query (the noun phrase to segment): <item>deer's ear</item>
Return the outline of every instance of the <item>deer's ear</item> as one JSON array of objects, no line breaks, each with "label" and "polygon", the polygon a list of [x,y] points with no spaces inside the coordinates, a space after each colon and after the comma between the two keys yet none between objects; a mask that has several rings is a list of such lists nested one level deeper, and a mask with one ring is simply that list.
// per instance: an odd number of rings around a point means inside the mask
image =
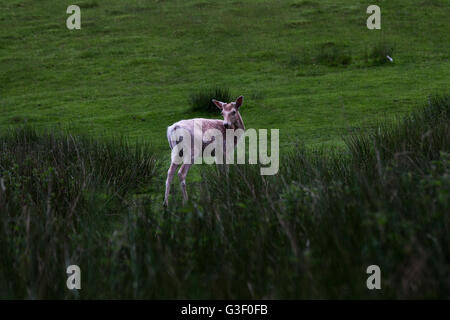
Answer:
[{"label": "deer's ear", "polygon": [[237,98],[235,104],[236,108],[238,109],[243,103],[243,98],[245,97],[241,96]]},{"label": "deer's ear", "polygon": [[224,103],[220,101],[213,99],[212,98],[212,101],[221,111],[223,108]]}]

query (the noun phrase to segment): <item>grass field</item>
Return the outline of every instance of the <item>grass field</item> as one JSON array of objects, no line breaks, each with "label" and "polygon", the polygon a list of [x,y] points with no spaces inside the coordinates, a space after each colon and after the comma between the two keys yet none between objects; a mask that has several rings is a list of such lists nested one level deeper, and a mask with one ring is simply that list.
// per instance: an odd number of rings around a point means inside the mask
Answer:
[{"label": "grass field", "polygon": [[[444,0],[390,1],[227,0],[221,1],[192,0],[62,1],[13,0],[0,4],[0,236],[0,298],[290,298],[450,298],[449,142],[450,138],[450,67],[449,2]],[[218,118],[220,114],[192,111],[191,96],[214,88],[229,90],[232,96],[245,95],[241,113],[247,128],[280,129],[280,173],[274,177],[261,177],[257,166],[233,166],[227,175],[208,166],[195,167],[187,180],[190,202],[183,207],[177,185],[168,209],[163,211],[162,200],[169,155],[165,128],[177,120],[200,116]],[[79,264],[82,270],[82,291],[68,291],[65,285],[68,264]],[[382,269],[382,291],[366,289],[366,266],[377,263]],[[366,29],[366,7],[371,4],[381,5],[382,30]],[[66,29],[66,7],[72,3],[81,6],[81,30]],[[384,58],[386,51],[395,59],[392,64]]]},{"label": "grass field", "polygon": [[[241,113],[248,128],[280,128],[282,146],[290,145],[295,138],[307,143],[342,144],[341,136],[353,128],[371,127],[381,118],[402,114],[420,105],[429,94],[445,91],[448,87],[450,41],[448,17],[449,1],[399,1],[379,2],[382,9],[382,30],[369,30],[366,26],[368,1],[249,1],[142,1],[79,1],[82,13],[82,29],[69,31],[65,25],[67,7],[72,1],[12,1],[0,4],[0,123],[1,127],[26,123],[39,127],[68,126],[77,132],[101,135],[120,134],[149,141],[159,150],[168,152],[165,128],[176,120],[195,116],[189,110],[189,95],[203,87],[216,86],[229,88],[234,96],[244,95],[246,100]],[[330,42],[347,46],[352,53],[352,64],[345,66],[329,66],[315,63],[314,58],[321,45]],[[374,65],[365,58],[380,43],[390,43],[394,48],[394,64]]]},{"label": "grass field", "polygon": [[[262,178],[257,167],[250,165],[231,166],[227,175],[214,167],[203,167],[201,181],[189,184],[191,199],[187,206],[181,206],[179,197],[172,197],[168,211],[162,209],[163,178],[155,151],[142,144],[131,146],[123,142],[81,138],[55,132],[43,134],[26,127],[0,135],[0,257],[0,298],[204,298],[292,299],[297,298],[384,298],[448,298],[450,294],[450,214],[450,96],[429,99],[425,107],[398,123],[386,123],[370,134],[353,134],[346,139],[348,152],[312,152],[298,147],[283,155],[279,174]],[[65,268],[74,263],[82,269],[82,291],[67,291]],[[381,290],[369,291],[366,286],[366,268],[374,263],[382,269]]]}]

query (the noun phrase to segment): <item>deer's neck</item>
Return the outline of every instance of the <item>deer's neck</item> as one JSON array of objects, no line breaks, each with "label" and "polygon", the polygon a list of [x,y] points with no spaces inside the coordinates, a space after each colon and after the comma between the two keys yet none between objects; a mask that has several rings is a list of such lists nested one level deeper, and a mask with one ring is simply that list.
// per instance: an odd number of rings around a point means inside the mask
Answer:
[{"label": "deer's neck", "polygon": [[235,130],[236,129],[241,129],[245,131],[245,126],[241,116],[239,112],[238,114],[236,126]]}]

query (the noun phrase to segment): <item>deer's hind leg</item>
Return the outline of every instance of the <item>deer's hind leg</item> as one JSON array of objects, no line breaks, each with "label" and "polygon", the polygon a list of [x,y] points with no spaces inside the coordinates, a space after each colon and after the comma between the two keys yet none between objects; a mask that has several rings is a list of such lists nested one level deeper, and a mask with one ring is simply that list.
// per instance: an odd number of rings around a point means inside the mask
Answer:
[{"label": "deer's hind leg", "polygon": [[166,185],[165,196],[163,205],[166,207],[168,206],[168,199],[170,191],[171,184],[173,179],[173,177],[179,165],[172,162],[169,168],[167,177],[166,181]]},{"label": "deer's hind leg", "polygon": [[180,186],[182,191],[183,197],[183,204],[185,204],[188,199],[188,196],[186,190],[186,184],[185,180],[188,172],[192,164],[183,164],[180,169],[178,173],[178,175],[180,182]]}]

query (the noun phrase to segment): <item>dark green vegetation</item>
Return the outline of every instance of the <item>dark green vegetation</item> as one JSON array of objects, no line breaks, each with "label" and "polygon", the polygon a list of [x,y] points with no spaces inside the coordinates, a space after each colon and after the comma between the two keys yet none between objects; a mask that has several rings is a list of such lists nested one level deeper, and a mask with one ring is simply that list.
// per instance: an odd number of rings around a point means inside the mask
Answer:
[{"label": "dark green vegetation", "polygon": [[368,60],[371,59],[374,64],[385,64],[389,63],[389,61],[386,56],[388,56],[392,57],[394,52],[394,45],[390,43],[386,42],[380,42],[373,47],[369,57],[368,56]]},{"label": "dark green vegetation", "polygon": [[[0,136],[0,173],[4,187],[0,188],[0,298],[12,298],[274,298],[448,298],[450,294],[450,196],[450,96],[429,98],[427,106],[398,122],[381,124],[377,130],[369,133],[353,133],[346,138],[349,152],[310,151],[298,146],[282,158],[279,176],[261,177],[256,166],[231,166],[228,174],[213,167],[203,166],[201,182],[189,185],[192,202],[181,208],[178,192],[167,212],[161,209],[164,173],[159,171],[152,152],[140,143],[130,147],[124,142],[99,142],[62,134],[39,134],[28,128],[13,130]],[[65,266],[78,263],[82,270],[82,289],[77,296],[65,288]],[[382,271],[382,291],[372,292],[366,289],[366,266],[378,264]],[[138,191],[149,185],[155,189],[146,194]]]},{"label": "dark green vegetation", "polygon": [[229,89],[225,88],[226,89],[220,88],[206,88],[192,94],[191,97],[191,111],[197,111],[205,113],[209,113],[216,114],[219,112],[217,107],[212,101],[213,98],[219,101],[226,102],[230,102],[235,100],[231,96]]},{"label": "dark green vegetation", "polygon": [[315,61],[320,64],[323,64],[331,66],[345,65],[349,65],[352,59],[351,57],[351,53],[347,47],[339,46],[332,42],[323,44],[319,48],[319,52],[315,58]]}]

